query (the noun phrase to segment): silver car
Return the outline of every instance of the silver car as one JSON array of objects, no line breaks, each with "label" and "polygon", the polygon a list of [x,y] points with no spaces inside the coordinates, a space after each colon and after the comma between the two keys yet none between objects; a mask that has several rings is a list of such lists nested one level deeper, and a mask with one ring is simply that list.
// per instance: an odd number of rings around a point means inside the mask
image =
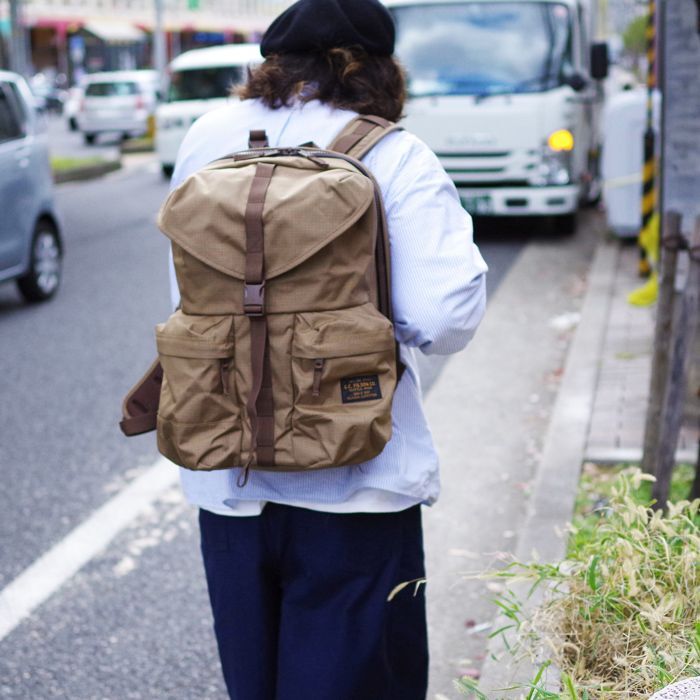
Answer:
[{"label": "silver car", "polygon": [[86,144],[92,144],[100,133],[113,132],[121,132],[125,138],[147,134],[149,117],[154,114],[157,101],[158,85],[158,75],[156,71],[148,70],[136,70],[95,73],[85,77],[84,86],[84,96],[77,117],[77,122]]},{"label": "silver car", "polygon": [[59,230],[58,218],[54,207],[52,174],[49,161],[47,138],[39,122],[28,85],[19,75],[10,72],[0,71],[0,281],[16,279],[20,292],[28,301],[42,301],[54,295],[61,281],[63,245]]}]

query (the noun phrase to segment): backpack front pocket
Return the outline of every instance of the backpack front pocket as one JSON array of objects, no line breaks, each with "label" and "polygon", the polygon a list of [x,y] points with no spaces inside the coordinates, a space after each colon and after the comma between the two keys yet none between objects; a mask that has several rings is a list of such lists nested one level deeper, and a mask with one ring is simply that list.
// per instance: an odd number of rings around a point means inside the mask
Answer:
[{"label": "backpack front pocket", "polygon": [[334,311],[296,314],[292,352],[292,371],[294,387],[294,404],[292,420],[292,434],[294,457],[297,464],[313,468],[356,464],[369,460],[381,452],[391,436],[391,408],[396,379],[396,357],[393,325],[371,304]]},{"label": "backpack front pocket", "polygon": [[210,316],[188,315],[178,309],[167,322],[156,327],[156,340],[163,372],[163,379],[158,417],[158,447],[161,453],[177,464],[190,469],[207,470],[232,467],[240,464],[241,436],[241,417],[233,380],[234,342],[232,316]]}]

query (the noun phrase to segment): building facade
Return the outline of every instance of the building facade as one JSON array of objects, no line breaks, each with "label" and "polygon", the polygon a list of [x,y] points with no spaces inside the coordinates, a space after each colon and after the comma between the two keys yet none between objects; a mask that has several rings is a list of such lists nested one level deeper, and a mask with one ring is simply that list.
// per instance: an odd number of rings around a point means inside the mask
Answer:
[{"label": "building facade", "polygon": [[[64,76],[72,84],[82,73],[100,71],[152,67],[152,40],[156,14],[155,0],[16,0],[21,3],[20,16],[25,31],[28,74],[42,71]],[[169,58],[191,48],[257,39],[273,17],[290,4],[292,0],[160,0],[163,4],[163,21]],[[8,67],[10,27],[10,0],[0,0],[0,67]]]}]

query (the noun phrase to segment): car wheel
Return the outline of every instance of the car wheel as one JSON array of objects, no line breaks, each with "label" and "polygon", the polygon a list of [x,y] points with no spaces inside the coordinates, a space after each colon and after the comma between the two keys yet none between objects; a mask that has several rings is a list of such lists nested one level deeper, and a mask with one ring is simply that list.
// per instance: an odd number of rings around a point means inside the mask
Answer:
[{"label": "car wheel", "polygon": [[70,132],[74,132],[78,130],[78,125],[75,117],[70,117],[68,120],[68,125]]},{"label": "car wheel", "polygon": [[85,133],[84,136],[84,141],[86,145],[93,145],[95,142],[96,138],[96,134],[92,133]]},{"label": "car wheel", "polygon": [[161,164],[161,171],[164,178],[171,178],[173,174],[174,168],[175,167],[171,164]]},{"label": "car wheel", "polygon": [[52,223],[44,220],[37,223],[33,236],[29,272],[17,280],[18,287],[23,297],[28,301],[41,301],[49,299],[54,295],[60,285],[62,269],[62,253],[57,231]]}]

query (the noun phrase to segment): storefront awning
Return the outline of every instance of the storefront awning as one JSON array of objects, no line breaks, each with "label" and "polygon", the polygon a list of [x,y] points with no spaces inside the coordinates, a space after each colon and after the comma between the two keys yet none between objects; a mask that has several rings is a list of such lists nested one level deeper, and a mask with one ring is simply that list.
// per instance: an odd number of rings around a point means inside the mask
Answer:
[{"label": "storefront awning", "polygon": [[130,24],[122,22],[91,21],[84,24],[84,29],[97,37],[107,43],[133,43],[143,41],[145,37],[144,31]]}]

